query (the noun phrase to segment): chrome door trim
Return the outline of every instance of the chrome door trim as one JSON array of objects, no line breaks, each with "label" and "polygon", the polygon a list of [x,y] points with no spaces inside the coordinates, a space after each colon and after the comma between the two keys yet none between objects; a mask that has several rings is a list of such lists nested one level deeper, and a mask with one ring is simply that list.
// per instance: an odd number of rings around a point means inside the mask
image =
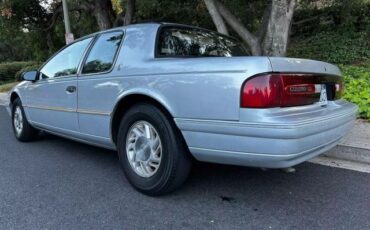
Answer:
[{"label": "chrome door trim", "polygon": [[77,112],[80,113],[84,114],[99,115],[110,116],[111,114],[111,112],[100,111],[96,110],[80,109],[78,109]]},{"label": "chrome door trim", "polygon": [[76,109],[72,108],[55,107],[48,106],[36,105],[24,105],[24,107],[37,109],[50,110],[54,111],[71,112],[76,112]]},{"label": "chrome door trim", "polygon": [[49,110],[55,111],[70,112],[75,112],[83,114],[97,115],[110,116],[111,114],[111,112],[102,111],[83,109],[79,109],[77,110],[72,108],[54,107],[49,106],[33,105],[24,105],[23,107],[38,109]]}]

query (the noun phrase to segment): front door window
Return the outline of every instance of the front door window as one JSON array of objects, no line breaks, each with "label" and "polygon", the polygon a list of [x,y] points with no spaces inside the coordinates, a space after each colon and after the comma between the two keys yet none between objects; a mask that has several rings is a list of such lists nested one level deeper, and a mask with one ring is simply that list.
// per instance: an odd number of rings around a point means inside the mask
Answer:
[{"label": "front door window", "polygon": [[41,78],[45,79],[54,78],[65,76],[76,75],[77,73],[78,67],[84,52],[90,43],[93,38],[89,38],[79,41],[68,46],[61,51],[48,62],[41,70]]}]

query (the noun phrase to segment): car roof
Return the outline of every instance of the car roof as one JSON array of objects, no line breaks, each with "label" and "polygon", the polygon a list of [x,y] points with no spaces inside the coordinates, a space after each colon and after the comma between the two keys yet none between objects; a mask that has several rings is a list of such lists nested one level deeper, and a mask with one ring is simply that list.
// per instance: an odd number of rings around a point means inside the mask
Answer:
[{"label": "car roof", "polygon": [[230,38],[234,40],[238,40],[233,37],[223,34],[219,33],[219,32],[195,26],[183,24],[168,22],[142,22],[140,23],[132,24],[124,26],[116,27],[105,30],[99,31],[79,38],[74,41],[73,43],[87,38],[90,37],[96,36],[96,35],[119,30],[131,29],[140,28],[144,29],[149,28],[154,26],[159,28],[162,25],[178,27],[187,28],[198,29],[200,30],[212,32],[221,35],[221,36]]},{"label": "car roof", "polygon": [[134,28],[145,27],[145,26],[149,27],[155,25],[161,25],[161,23],[153,22],[147,22],[149,23],[144,23],[132,24],[125,26],[114,27],[109,29],[104,30],[95,32],[81,37],[75,40],[74,42],[85,39],[89,37],[92,37],[96,35],[113,31],[122,30],[130,28]]},{"label": "car roof", "polygon": [[199,29],[207,31],[218,32],[207,29],[190,25],[181,24],[177,23],[165,22],[141,22],[143,23],[129,24],[131,25],[117,27],[111,28],[106,30],[98,31],[94,33],[87,35],[86,35],[75,40],[76,41],[82,40],[86,38],[94,36],[98,34],[106,33],[107,32],[121,30],[133,28],[142,28],[156,26],[158,27],[162,25],[174,26],[181,27],[185,27],[190,28]]}]

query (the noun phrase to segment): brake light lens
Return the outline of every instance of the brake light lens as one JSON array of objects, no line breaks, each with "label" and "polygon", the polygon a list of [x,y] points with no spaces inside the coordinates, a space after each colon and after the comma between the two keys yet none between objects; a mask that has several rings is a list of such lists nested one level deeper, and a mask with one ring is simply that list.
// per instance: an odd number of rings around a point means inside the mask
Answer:
[{"label": "brake light lens", "polygon": [[344,84],[342,80],[341,81],[333,85],[334,98],[335,100],[339,99],[343,96],[344,90]]},{"label": "brake light lens", "polygon": [[246,82],[243,89],[242,96],[241,106],[251,108],[262,108],[277,107],[281,105],[282,89],[283,85],[282,81],[280,77],[276,77],[272,75],[264,75],[256,77],[251,79]]},{"label": "brake light lens", "polygon": [[320,76],[308,74],[287,74],[271,73],[273,74],[260,75],[247,80],[244,84],[242,90],[241,103],[241,107],[248,108],[261,108],[284,107],[312,104],[319,101],[321,92],[325,86],[335,87],[329,90],[332,98],[327,99],[338,99],[341,95],[343,90],[341,78],[335,77]]}]

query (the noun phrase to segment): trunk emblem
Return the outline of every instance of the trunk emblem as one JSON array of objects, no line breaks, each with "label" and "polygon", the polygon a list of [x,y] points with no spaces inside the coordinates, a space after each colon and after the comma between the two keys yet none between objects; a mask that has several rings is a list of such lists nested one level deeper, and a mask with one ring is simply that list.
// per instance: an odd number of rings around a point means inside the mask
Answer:
[{"label": "trunk emblem", "polygon": [[298,85],[291,85],[286,87],[285,90],[290,94],[312,94],[316,93],[316,88],[314,84],[300,84]]}]

